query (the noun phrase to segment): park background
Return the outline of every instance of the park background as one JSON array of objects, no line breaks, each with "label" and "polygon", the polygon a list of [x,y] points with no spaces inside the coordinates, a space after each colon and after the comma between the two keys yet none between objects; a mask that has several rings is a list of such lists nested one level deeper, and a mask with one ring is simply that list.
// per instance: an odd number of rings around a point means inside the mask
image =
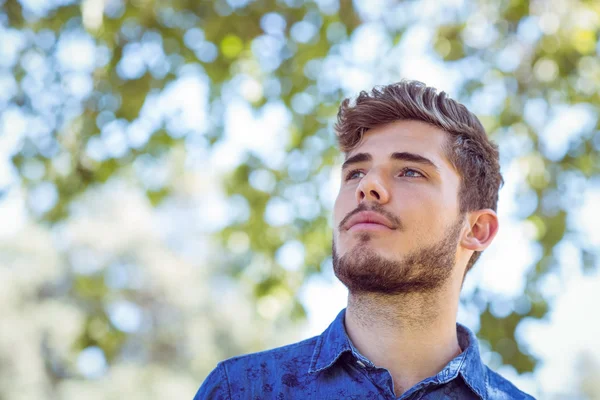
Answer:
[{"label": "park background", "polygon": [[339,184],[340,159],[332,127],[340,100],[376,85],[414,78],[443,90],[475,112],[499,147],[505,182],[499,201],[500,232],[465,280],[458,318],[478,334],[485,363],[539,399],[600,399],[600,185],[599,60],[600,2],[592,0],[453,0],[394,1],[380,0],[130,0],[0,0],[0,399],[191,399],[210,370],[224,358],[286,344],[321,333],[345,304],[347,292],[331,273],[331,209]]}]

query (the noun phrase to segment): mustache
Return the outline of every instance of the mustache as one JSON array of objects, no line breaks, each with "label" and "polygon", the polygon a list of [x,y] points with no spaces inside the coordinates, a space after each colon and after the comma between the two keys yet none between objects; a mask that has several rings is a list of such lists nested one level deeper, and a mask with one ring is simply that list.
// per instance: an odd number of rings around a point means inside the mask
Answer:
[{"label": "mustache", "polygon": [[351,218],[356,214],[365,211],[369,211],[378,213],[390,220],[400,231],[404,229],[403,225],[399,218],[392,214],[388,211],[383,208],[380,204],[376,203],[372,206],[369,206],[365,203],[360,203],[358,207],[343,218],[338,227],[339,230],[342,230],[342,228],[348,221]]}]

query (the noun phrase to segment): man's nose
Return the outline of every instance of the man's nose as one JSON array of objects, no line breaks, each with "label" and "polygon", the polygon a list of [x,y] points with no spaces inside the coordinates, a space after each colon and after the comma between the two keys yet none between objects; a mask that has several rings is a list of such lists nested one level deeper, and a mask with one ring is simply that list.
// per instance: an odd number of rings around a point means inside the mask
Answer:
[{"label": "man's nose", "polygon": [[363,177],[356,190],[357,202],[360,203],[364,201],[374,201],[383,204],[389,202],[389,193],[387,188],[380,175],[374,171],[371,171]]}]

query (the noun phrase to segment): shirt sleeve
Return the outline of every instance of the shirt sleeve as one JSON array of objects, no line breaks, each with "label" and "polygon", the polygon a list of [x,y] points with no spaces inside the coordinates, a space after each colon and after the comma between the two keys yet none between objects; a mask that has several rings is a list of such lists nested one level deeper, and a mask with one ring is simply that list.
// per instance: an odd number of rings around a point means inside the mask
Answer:
[{"label": "shirt sleeve", "polygon": [[229,384],[226,372],[223,363],[219,363],[215,369],[209,374],[200,387],[193,400],[229,400],[231,399],[229,391]]}]

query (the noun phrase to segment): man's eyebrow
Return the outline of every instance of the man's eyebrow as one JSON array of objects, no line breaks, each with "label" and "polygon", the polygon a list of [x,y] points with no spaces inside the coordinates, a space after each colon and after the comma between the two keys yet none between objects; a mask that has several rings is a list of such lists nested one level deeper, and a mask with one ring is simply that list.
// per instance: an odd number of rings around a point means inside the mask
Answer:
[{"label": "man's eyebrow", "polygon": [[372,158],[371,154],[367,153],[358,153],[348,158],[342,165],[342,171],[351,165],[358,163],[372,160]]},{"label": "man's eyebrow", "polygon": [[[414,153],[406,152],[395,152],[391,154],[390,159],[394,160],[407,161],[413,162],[431,167],[435,169],[439,174],[440,170],[439,167],[433,162],[429,159],[423,156]],[[371,154],[367,153],[357,153],[346,160],[342,165],[342,171],[348,167],[353,164],[372,160]]]},{"label": "man's eyebrow", "polygon": [[439,174],[440,170],[439,167],[433,162],[429,159],[423,156],[414,153],[406,152],[396,152],[391,155],[391,159],[398,160],[409,161],[417,163],[431,167],[435,169]]}]

